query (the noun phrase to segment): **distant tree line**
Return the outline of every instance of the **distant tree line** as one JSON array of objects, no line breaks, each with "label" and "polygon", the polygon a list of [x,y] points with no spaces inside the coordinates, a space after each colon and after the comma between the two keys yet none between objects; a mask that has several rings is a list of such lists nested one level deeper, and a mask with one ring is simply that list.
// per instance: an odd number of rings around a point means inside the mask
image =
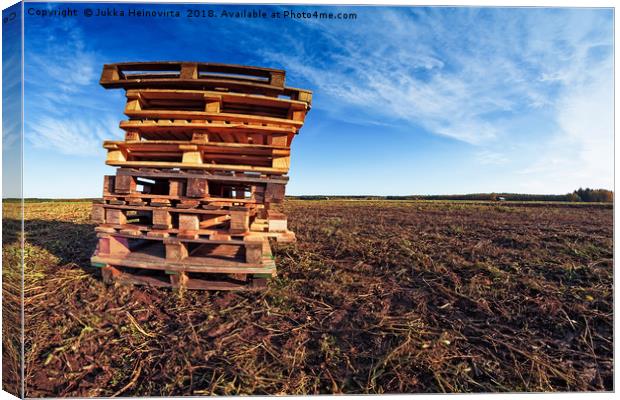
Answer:
[{"label": "distant tree line", "polygon": [[571,193],[561,195],[501,193],[483,193],[448,195],[417,195],[395,196],[351,195],[353,196],[339,195],[332,196],[318,195],[290,196],[287,198],[305,200],[458,200],[481,201],[529,201],[552,202],[613,202],[613,192],[605,189],[592,189],[588,188],[584,189],[581,188]]},{"label": "distant tree line", "polygon": [[613,202],[613,192],[608,190],[602,189],[592,189],[588,188],[584,189],[580,188],[567,196],[571,199],[568,201],[585,202]]}]

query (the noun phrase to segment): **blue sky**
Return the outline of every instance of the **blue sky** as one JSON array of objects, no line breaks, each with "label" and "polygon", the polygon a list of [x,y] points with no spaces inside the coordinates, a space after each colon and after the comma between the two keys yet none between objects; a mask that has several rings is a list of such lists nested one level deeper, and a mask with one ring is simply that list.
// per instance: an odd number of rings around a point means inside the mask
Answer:
[{"label": "blue sky", "polygon": [[[122,61],[187,60],[255,65],[286,69],[287,85],[314,90],[313,106],[299,135],[294,139],[288,194],[432,194],[484,192],[567,193],[581,186],[612,188],[613,177],[613,12],[609,9],[347,7],[343,8],[300,6],[281,9],[357,12],[357,20],[279,20],[156,18],[45,18],[25,15],[25,197],[100,197],[103,174],[113,174],[113,169],[104,165],[105,153],[100,144],[104,139],[122,139],[118,123],[123,117],[124,91],[106,90],[98,85],[102,64]],[[223,7],[209,6],[110,4],[106,7],[179,10],[201,7],[218,11]],[[227,5],[223,9],[261,9],[270,13],[280,7]],[[31,3],[25,9],[61,9],[68,5]],[[91,5],[69,5],[80,12]]]},{"label": "blue sky", "polygon": [[3,21],[6,17],[7,22],[3,23],[2,70],[3,83],[2,88],[3,101],[2,126],[2,175],[3,197],[21,197],[21,139],[20,135],[21,127],[21,94],[22,90],[21,79],[21,71],[22,61],[20,57],[21,53],[20,39],[21,33],[21,23],[20,19],[21,9],[18,4],[3,10]]}]

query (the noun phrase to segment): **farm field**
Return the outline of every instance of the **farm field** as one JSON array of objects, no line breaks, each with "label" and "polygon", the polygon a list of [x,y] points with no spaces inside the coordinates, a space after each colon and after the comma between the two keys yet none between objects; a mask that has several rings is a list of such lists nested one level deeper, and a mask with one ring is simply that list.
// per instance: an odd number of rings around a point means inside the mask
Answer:
[{"label": "farm field", "polygon": [[[96,243],[88,202],[43,202],[26,204],[25,344],[26,397],[174,395],[552,391],[613,391],[613,212],[611,205],[404,201],[288,201],[282,207],[299,242],[274,247],[279,274],[266,290],[255,292],[180,292],[144,287],[106,286],[88,262]],[[17,237],[9,232],[18,222],[9,220],[4,225],[3,265],[17,262]],[[14,271],[4,269],[5,286],[16,283]]]}]

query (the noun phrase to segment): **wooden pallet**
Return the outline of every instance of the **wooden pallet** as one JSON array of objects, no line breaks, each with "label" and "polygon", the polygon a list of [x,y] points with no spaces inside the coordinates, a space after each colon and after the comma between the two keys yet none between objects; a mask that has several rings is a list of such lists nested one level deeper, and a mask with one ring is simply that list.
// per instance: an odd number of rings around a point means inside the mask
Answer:
[{"label": "wooden pallet", "polygon": [[302,126],[304,121],[298,121],[286,118],[280,118],[248,114],[237,114],[222,112],[218,110],[201,111],[183,110],[157,109],[153,108],[147,109],[142,109],[139,101],[133,101],[127,103],[124,113],[132,119],[143,120],[170,120],[203,121],[211,123],[220,123],[220,126],[234,127],[236,125],[261,126],[271,128],[283,128],[291,130],[296,134]]},{"label": "wooden pallet", "polygon": [[290,163],[290,149],[285,147],[250,144],[228,143],[195,143],[184,141],[104,141],[103,147],[108,150],[106,162],[109,165],[125,165],[132,162],[134,166],[146,162],[150,163],[161,162],[174,163],[181,166],[187,165],[196,167],[201,166],[208,169],[243,170],[259,170],[263,171],[287,173]]},{"label": "wooden pallet", "polygon": [[284,87],[286,73],[282,70],[226,64],[187,62],[132,62],[126,63],[105,64],[103,69],[100,84],[106,88],[148,88],[195,89],[258,94],[274,97],[286,96],[293,100],[303,101],[310,105],[312,98],[312,92],[307,90]]},{"label": "wooden pallet", "polygon": [[185,209],[170,207],[159,207],[128,205],[98,204],[94,203],[92,207],[92,222],[104,226],[108,226],[139,234],[143,231],[151,232],[155,230],[167,237],[169,232],[173,232],[179,237],[193,238],[199,236],[201,232],[210,232],[214,230],[220,234],[245,234],[249,232],[249,228],[258,211],[254,208],[248,207],[234,207],[215,209]]},{"label": "wooden pallet", "polygon": [[134,237],[100,232],[97,236],[99,240],[95,253],[91,258],[91,263],[96,263],[101,266],[107,265],[156,270],[227,274],[268,274],[275,275],[276,269],[268,239],[259,235],[246,236],[243,240],[230,239],[226,240],[215,240],[193,239]]},{"label": "wooden pallet", "polygon": [[134,285],[144,285],[168,288],[196,290],[210,290],[214,291],[225,290],[254,290],[266,287],[268,281],[272,276],[268,274],[220,274],[177,272],[135,268],[131,268],[93,263],[92,266],[101,267],[101,271],[104,283],[111,284],[116,283]]},{"label": "wooden pallet", "polygon": [[120,122],[120,128],[126,131],[125,136],[125,141],[152,140],[188,140],[194,143],[212,142],[254,144],[290,147],[293,139],[298,130],[296,127],[267,126],[243,123],[228,123],[219,121],[172,119],[135,119]]},{"label": "wooden pallet", "polygon": [[164,61],[162,62],[134,62],[105,64],[101,78],[100,84],[107,88],[130,87],[134,84],[147,83],[163,83],[164,80],[178,87],[185,86],[186,81],[190,81],[197,86],[203,81],[209,83],[222,81],[226,83],[243,84],[259,84],[280,89],[284,88],[285,78],[285,71],[276,69],[228,64],[172,61]]},{"label": "wooden pallet", "polygon": [[124,204],[143,205],[153,203],[157,206],[173,205],[182,208],[193,208],[213,205],[217,206],[274,203],[279,203],[284,200],[286,179],[263,178],[240,175],[189,174],[184,171],[130,169],[117,169],[117,176],[104,176],[103,194],[104,200],[125,202],[116,204],[120,205]]},{"label": "wooden pallet", "polygon": [[269,117],[303,122],[309,107],[306,102],[248,94],[193,90],[153,89],[133,89],[126,92],[127,99],[126,110],[130,111],[139,110],[146,112],[150,110],[179,111],[199,111],[239,115],[251,115]]}]

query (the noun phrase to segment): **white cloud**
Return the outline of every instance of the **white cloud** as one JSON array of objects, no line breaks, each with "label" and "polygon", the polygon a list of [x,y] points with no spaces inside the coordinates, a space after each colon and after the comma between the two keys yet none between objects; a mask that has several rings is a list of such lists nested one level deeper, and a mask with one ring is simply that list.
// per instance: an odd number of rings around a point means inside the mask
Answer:
[{"label": "white cloud", "polygon": [[613,188],[614,134],[613,120],[614,116],[614,98],[611,68],[600,68],[591,71],[594,79],[565,91],[557,103],[556,114],[559,129],[544,145],[535,162],[529,167],[519,172],[527,177],[524,182],[537,190],[547,189],[562,192],[568,192],[580,187]]},{"label": "white cloud", "polygon": [[[611,17],[600,10],[499,9],[495,10],[471,9],[448,10],[435,8],[426,10],[413,17],[409,9],[389,10],[373,9],[372,18],[348,24],[317,23],[306,47],[297,45],[294,51],[264,53],[267,59],[284,66],[291,76],[303,76],[325,100],[326,108],[334,117],[349,120],[356,114],[383,122],[408,124],[421,126],[431,133],[448,137],[476,146],[472,162],[506,166],[508,176],[525,190],[572,190],[580,184],[610,187],[613,168],[613,88]],[[542,114],[552,129],[545,131],[532,122]],[[289,39],[298,42],[303,39],[294,30]],[[531,112],[532,118],[529,128],[539,135],[528,133],[527,118]],[[513,148],[520,148],[525,152],[517,155]],[[501,146],[511,151],[496,152]],[[317,55],[316,43],[323,43]],[[321,108],[321,102],[317,101],[314,107]]]},{"label": "white cloud", "polygon": [[37,148],[50,150],[54,150],[60,153],[69,155],[88,156],[102,152],[102,143],[104,139],[112,139],[112,133],[117,122],[110,120],[102,122],[101,121],[86,119],[70,119],[64,120],[57,118],[46,116],[37,118],[37,122],[31,125],[31,128],[27,132],[27,136],[30,142]]},{"label": "white cloud", "polygon": [[87,50],[82,32],[77,26],[69,21],[64,21],[54,28],[64,30],[62,42],[53,36],[47,36],[42,32],[41,37],[30,41],[32,48],[27,53],[25,64],[26,90],[24,138],[35,148],[51,150],[62,154],[83,156],[99,154],[102,150],[102,140],[120,136],[118,121],[111,112],[106,112],[104,104],[93,92],[97,90],[99,70],[102,64],[94,52]]},{"label": "white cloud", "polygon": [[506,164],[509,160],[504,154],[488,150],[484,150],[476,153],[477,160],[480,164],[487,165],[499,165]]},{"label": "white cloud", "polygon": [[[377,119],[398,119],[421,125],[433,133],[446,136],[472,144],[480,144],[496,138],[499,133],[486,116],[490,113],[512,110],[520,98],[527,98],[530,103],[540,106],[546,102],[545,96],[531,89],[527,77],[512,56],[504,51],[506,45],[499,37],[499,30],[503,29],[502,20],[487,27],[477,25],[476,15],[463,15],[463,19],[471,19],[460,26],[447,26],[441,15],[426,15],[418,19],[411,18],[405,10],[398,12],[391,10],[372,14],[375,19],[356,26],[346,25],[346,32],[327,24],[317,24],[316,35],[309,35],[315,43],[325,41],[327,54],[317,55],[302,49],[295,54],[267,52],[265,57],[284,66],[294,74],[304,76],[324,95],[331,97],[330,106],[337,102],[370,110]],[[467,32],[459,32],[469,21],[472,28]],[[480,44],[470,41],[474,38],[482,37]],[[446,47],[440,54],[434,47]],[[329,61],[324,63],[321,56],[326,56]]]}]

